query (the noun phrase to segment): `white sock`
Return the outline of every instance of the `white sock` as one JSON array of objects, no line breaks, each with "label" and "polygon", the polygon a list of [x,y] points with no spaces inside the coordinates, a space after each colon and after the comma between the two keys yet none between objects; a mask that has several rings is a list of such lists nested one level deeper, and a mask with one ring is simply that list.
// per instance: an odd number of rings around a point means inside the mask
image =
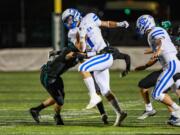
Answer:
[{"label": "white sock", "polygon": [[176,111],[179,109],[180,109],[180,108],[175,102],[170,106]]},{"label": "white sock", "polygon": [[145,104],[145,107],[146,111],[152,111],[153,109],[152,104],[150,102],[149,104]]},{"label": "white sock", "polygon": [[85,84],[89,91],[90,96],[93,96],[91,95],[96,94],[95,86],[94,81],[92,77],[89,77],[84,79]]},{"label": "white sock", "polygon": [[175,112],[173,112],[175,111],[171,112],[171,115],[175,116]]}]

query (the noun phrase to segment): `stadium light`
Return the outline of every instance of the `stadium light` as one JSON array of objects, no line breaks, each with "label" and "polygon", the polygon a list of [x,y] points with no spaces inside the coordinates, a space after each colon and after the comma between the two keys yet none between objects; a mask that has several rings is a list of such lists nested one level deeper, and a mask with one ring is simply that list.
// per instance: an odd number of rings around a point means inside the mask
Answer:
[{"label": "stadium light", "polygon": [[130,8],[126,8],[125,7],[124,12],[126,15],[130,15],[131,13],[131,9]]}]

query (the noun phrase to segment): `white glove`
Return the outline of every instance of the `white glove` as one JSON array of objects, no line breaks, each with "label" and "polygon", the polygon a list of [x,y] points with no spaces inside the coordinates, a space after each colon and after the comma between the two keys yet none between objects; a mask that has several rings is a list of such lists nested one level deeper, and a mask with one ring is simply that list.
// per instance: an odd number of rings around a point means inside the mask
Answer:
[{"label": "white glove", "polygon": [[129,27],[129,23],[126,21],[121,21],[123,22],[119,22],[118,21],[117,26],[127,28]]}]

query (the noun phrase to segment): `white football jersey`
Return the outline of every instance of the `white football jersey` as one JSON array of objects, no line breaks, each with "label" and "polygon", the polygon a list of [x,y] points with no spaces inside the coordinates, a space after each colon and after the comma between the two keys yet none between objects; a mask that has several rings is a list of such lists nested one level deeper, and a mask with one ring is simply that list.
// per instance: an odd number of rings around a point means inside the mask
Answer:
[{"label": "white football jersey", "polygon": [[86,43],[86,51],[91,51],[95,52],[94,51],[98,52],[107,46],[103,38],[101,33],[101,29],[98,27],[101,25],[101,21],[97,15],[93,13],[90,13],[88,14],[84,17],[83,17],[79,26],[80,27],[77,27],[73,29],[69,30],[68,35],[69,40],[75,45],[76,41],[76,34],[78,31],[78,29],[82,29],[86,32],[87,36]]},{"label": "white football jersey", "polygon": [[167,31],[160,27],[156,27],[152,29],[152,30],[148,35],[148,41],[149,45],[153,51],[156,51],[157,50],[157,46],[155,44],[155,40],[157,39],[161,39],[162,44],[161,49],[161,53],[159,57],[158,56],[159,61],[163,67],[167,65],[171,60],[177,59],[176,54],[177,54],[177,50],[171,40],[168,33],[167,32]]}]

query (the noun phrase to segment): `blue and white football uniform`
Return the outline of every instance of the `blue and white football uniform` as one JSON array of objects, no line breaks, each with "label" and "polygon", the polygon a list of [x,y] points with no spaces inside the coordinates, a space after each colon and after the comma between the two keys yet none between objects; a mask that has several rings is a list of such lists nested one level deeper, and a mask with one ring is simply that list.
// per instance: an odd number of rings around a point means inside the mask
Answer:
[{"label": "blue and white football uniform", "polygon": [[162,28],[158,27],[154,27],[150,33],[148,35],[148,42],[153,51],[156,51],[157,47],[155,44],[155,40],[160,39],[162,44],[161,47],[161,52],[158,58],[163,68],[163,71],[160,76],[152,93],[152,97],[158,100],[162,100],[163,98],[163,97],[162,93],[165,91],[175,83],[173,79],[173,77],[176,73],[180,73],[180,62],[177,57],[176,54],[177,54],[177,50],[171,40],[167,32]]},{"label": "blue and white football uniform", "polygon": [[[88,52],[98,52],[107,46],[105,42],[101,33],[101,29],[98,27],[101,25],[101,21],[97,15],[93,13],[90,13],[81,19],[81,21],[79,27],[74,28],[69,31],[68,36],[71,42],[75,44],[77,39],[76,38],[76,33],[80,30],[84,30],[87,36],[86,41],[85,51]],[[88,59],[79,66],[78,70],[81,72],[94,72],[94,75],[95,79],[99,86],[103,95],[107,94],[110,89],[109,74],[109,69],[112,65],[113,63],[113,59],[112,54],[108,54],[107,52],[107,54],[97,55],[92,57]]]}]

